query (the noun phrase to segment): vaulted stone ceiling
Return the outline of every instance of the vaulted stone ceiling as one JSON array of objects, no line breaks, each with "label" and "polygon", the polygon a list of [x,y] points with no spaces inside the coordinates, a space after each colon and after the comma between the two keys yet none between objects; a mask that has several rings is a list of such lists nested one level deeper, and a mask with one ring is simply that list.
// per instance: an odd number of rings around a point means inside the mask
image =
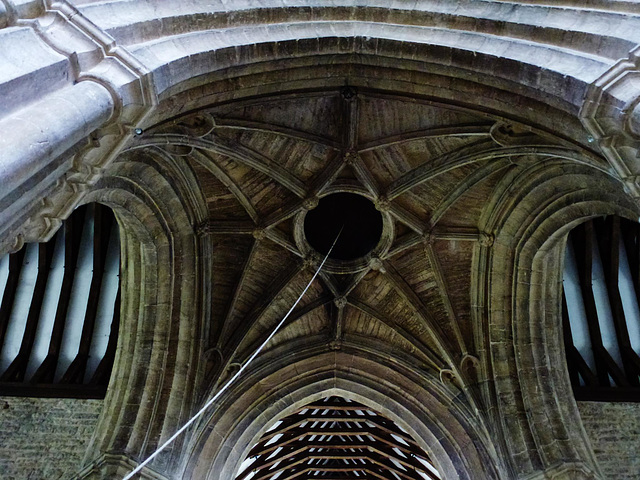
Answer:
[{"label": "vaulted stone ceiling", "polygon": [[[345,341],[392,350],[413,364],[447,377],[452,366],[477,362],[471,313],[472,260],[478,248],[492,245],[492,208],[516,178],[537,164],[575,158],[578,148],[518,125],[465,109],[418,98],[388,95],[377,90],[345,88],[262,97],[227,103],[173,119],[140,133],[119,161],[153,159],[180,164],[195,179],[194,194],[206,202],[208,218],[196,228],[212,238],[211,315],[207,342],[218,369],[243,362],[291,307],[323,257],[308,244],[303,227],[306,212],[316,207],[319,199],[336,192],[350,192],[368,198],[382,214],[384,227],[381,240],[369,255],[353,261],[330,260],[286,324],[269,345],[269,349],[286,342],[327,343],[338,350]],[[601,167],[587,152],[581,151],[582,161]]]},{"label": "vaulted stone ceiling", "polygon": [[557,333],[561,330],[559,287],[564,237],[571,226],[594,216],[613,214],[638,219],[640,114],[637,91],[640,22],[634,2],[598,0],[508,1],[494,0],[391,2],[244,0],[3,1],[0,7],[1,66],[2,130],[21,134],[0,136],[0,251],[16,251],[24,242],[48,240],[78,204],[97,200],[113,209],[122,230],[123,320],[114,375],[86,460],[97,465],[139,462],[184,424],[287,311],[320,262],[304,239],[304,214],[333,192],[348,191],[369,199],[386,219],[382,239],[370,256],[347,264],[331,262],[269,348],[189,439],[180,439],[151,465],[155,471],[190,478],[232,478],[241,462],[242,448],[259,438],[263,427],[283,413],[312,401],[315,394],[344,396],[375,408],[429,446],[442,474],[462,478],[512,478],[600,476],[574,404]]}]

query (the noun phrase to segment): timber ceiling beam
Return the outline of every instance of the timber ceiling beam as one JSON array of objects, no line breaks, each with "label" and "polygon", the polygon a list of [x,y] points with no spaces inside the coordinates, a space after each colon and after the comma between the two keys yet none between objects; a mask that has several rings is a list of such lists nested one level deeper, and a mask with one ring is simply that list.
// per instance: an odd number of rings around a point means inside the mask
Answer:
[{"label": "timber ceiling beam", "polygon": [[430,458],[410,436],[391,421],[364,405],[337,397],[329,397],[306,406],[291,414],[264,435],[247,456],[254,460],[235,480],[265,480],[308,477],[317,478],[373,478],[401,480],[440,480],[434,468],[429,468]]}]

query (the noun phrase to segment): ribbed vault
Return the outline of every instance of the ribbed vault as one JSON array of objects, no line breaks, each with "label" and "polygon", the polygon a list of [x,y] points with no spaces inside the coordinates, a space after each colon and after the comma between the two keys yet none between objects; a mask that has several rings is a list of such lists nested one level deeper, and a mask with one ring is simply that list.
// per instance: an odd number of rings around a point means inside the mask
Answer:
[{"label": "ribbed vault", "polygon": [[321,256],[307,241],[304,225],[308,212],[316,210],[319,200],[341,192],[358,195],[373,203],[383,218],[382,236],[370,253],[351,261],[329,259],[319,279],[269,348],[297,338],[320,335],[337,346],[346,339],[376,338],[409,355],[426,368],[455,375],[464,356],[475,351],[469,296],[471,264],[475,248],[492,246],[492,231],[481,227],[491,197],[540,162],[580,164],[590,170],[603,172],[606,166],[588,151],[547,136],[539,136],[518,124],[510,124],[479,113],[414,97],[391,97],[380,91],[348,87],[261,98],[220,105],[161,124],[136,137],[121,161],[129,162],[165,156],[191,170],[210,212],[196,229],[212,243],[212,317],[208,331],[212,358],[221,358],[209,373],[212,381],[246,358],[286,312],[318,264]]},{"label": "ribbed vault", "polygon": [[402,480],[437,480],[442,478],[430,461],[429,455],[404,431],[393,422],[362,404],[335,396],[321,399],[302,408],[274,424],[251,450],[243,468],[235,480],[313,479],[317,478],[343,480],[355,478],[360,479]]},{"label": "ribbed vault", "polygon": [[[278,376],[266,380],[259,362],[246,371],[244,388],[265,387],[274,403],[283,399],[282,377],[294,362],[298,370],[287,377],[302,390],[317,374],[306,359],[338,357],[321,372],[329,378],[353,375],[353,362],[370,360],[357,376],[385,365],[380,378],[366,378],[379,389],[377,404],[388,419],[403,399],[396,389],[408,378],[439,398],[427,409],[414,408],[413,421],[427,419],[413,438],[425,440],[443,475],[465,478],[599,478],[598,467],[581,427],[555,335],[560,329],[559,253],[569,228],[593,215],[614,214],[637,219],[640,193],[638,77],[639,9],[633,2],[600,0],[506,1],[502,0],[326,2],[311,0],[208,0],[18,1],[0,1],[0,44],[4,47],[0,67],[0,131],[20,133],[0,137],[0,251],[15,251],[25,242],[49,239],[78,204],[92,199],[112,207],[123,231],[122,331],[106,405],[86,458],[89,478],[114,478],[149,455],[198,409],[256,349],[291,306],[319,264],[320,257],[306,237],[305,220],[323,199],[335,194],[355,194],[374,205],[383,221],[380,238],[368,253],[350,260],[331,259],[290,318],[257,360],[268,358]],[[224,400],[196,427],[150,463],[147,477],[199,478],[232,478],[245,452],[283,410],[255,412],[258,390],[236,420],[233,401]],[[222,453],[210,431],[227,439]],[[241,436],[246,418],[252,418],[250,436]]]},{"label": "ribbed vault", "polygon": [[[193,226],[210,255],[211,277],[206,287],[210,317],[203,327],[206,364],[201,376],[209,396],[255,351],[294,302],[320,263],[321,255],[306,238],[305,221],[322,200],[336,194],[353,194],[373,204],[382,218],[382,234],[370,252],[352,260],[331,259],[278,334],[266,345],[266,353],[280,348],[379,351],[433,376],[451,388],[469,411],[484,412],[492,392],[479,386],[490,373],[490,358],[484,357],[489,339],[482,330],[484,314],[473,299],[481,263],[494,248],[494,237],[513,208],[521,212],[513,200],[533,189],[550,189],[538,207],[553,209],[556,201],[581,191],[583,177],[616,183],[604,161],[582,146],[518,123],[455,105],[435,102],[419,95],[399,95],[372,88],[345,86],[247,98],[236,102],[223,102],[158,124],[137,135],[120,158],[120,165],[153,161],[170,162],[186,170],[206,205],[206,216]],[[480,430],[492,433],[504,428],[494,417],[479,415]],[[575,178],[546,188],[546,181]]]}]

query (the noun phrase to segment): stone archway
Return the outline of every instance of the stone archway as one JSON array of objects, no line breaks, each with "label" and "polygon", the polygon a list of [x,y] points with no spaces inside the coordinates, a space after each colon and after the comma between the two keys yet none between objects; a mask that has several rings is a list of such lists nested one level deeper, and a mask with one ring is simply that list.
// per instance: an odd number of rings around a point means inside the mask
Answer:
[{"label": "stone archway", "polygon": [[480,334],[488,342],[483,364],[484,373],[494,377],[493,393],[485,389],[485,395],[494,395],[499,428],[504,432],[508,450],[520,475],[542,470],[547,472],[531,478],[582,478],[586,479],[601,478],[598,466],[582,426],[569,381],[562,338],[561,305],[563,253],[568,232],[584,219],[602,215],[614,214],[637,219],[638,209],[632,199],[621,192],[618,181],[613,177],[587,170],[578,165],[562,166],[563,176],[554,176],[553,168],[543,162],[532,166],[526,174],[511,180],[508,186],[512,194],[486,211],[485,221],[493,225],[496,237],[492,252],[478,252],[476,270],[477,292],[485,292],[476,312],[478,321],[487,326]]},{"label": "stone archway", "polygon": [[390,364],[382,358],[349,347],[341,351],[316,354],[305,358],[303,352],[298,352],[297,361],[287,364],[290,357],[284,349],[269,353],[252,372],[218,402],[210,417],[202,421],[191,437],[191,450],[182,479],[230,479],[235,477],[242,462],[253,445],[277,419],[312,401],[331,395],[342,396],[371,407],[395,422],[412,435],[421,446],[432,454],[443,477],[448,479],[509,478],[496,454],[487,433],[455,395],[455,391],[435,378],[412,371],[404,366]]},{"label": "stone archway", "polygon": [[[275,1],[236,3],[186,2],[177,8],[152,2],[46,2],[5,0],[0,6],[0,44],[29,51],[34,62],[23,63],[0,88],[4,107],[0,130],[9,132],[18,124],[21,135],[7,140],[1,150],[0,250],[17,249],[23,241],[47,239],[78,203],[93,198],[119,209],[131,229],[140,228],[127,246],[131,268],[127,309],[131,330],[91,455],[110,455],[133,463],[173,432],[201,400],[196,394],[216,385],[260,336],[271,304],[248,301],[259,307],[257,313],[222,326],[229,312],[211,321],[210,264],[214,243],[202,238],[225,229],[197,208],[199,187],[187,171],[163,168],[182,164],[183,148],[202,147],[200,133],[169,137],[163,127],[178,128],[183,113],[234,104],[240,108],[270,96],[294,98],[309,92],[338,90],[346,84],[395,101],[405,99],[483,118],[480,127],[466,125],[464,134],[483,135],[487,141],[483,153],[444,157],[435,170],[415,169],[415,178],[435,177],[477,161],[487,163],[463,181],[450,183],[453,196],[431,211],[441,214],[490,175],[505,169],[517,170],[522,157],[531,156],[552,179],[527,170],[528,179],[513,189],[506,175],[487,215],[472,233],[439,232],[441,241],[474,242],[471,298],[476,330],[468,327],[466,344],[456,330],[462,322],[450,305],[438,305],[438,279],[426,287],[443,320],[436,324],[410,284],[376,258],[370,267],[390,273],[386,287],[410,306],[400,325],[357,298],[350,304],[336,288],[315,303],[335,301],[339,315],[352,306],[396,342],[385,346],[352,342],[372,354],[402,360],[405,348],[415,354],[414,370],[429,368],[443,381],[452,380],[458,390],[442,402],[455,404],[462,419],[438,431],[475,433],[489,452],[486,428],[499,439],[489,463],[504,476],[580,473],[598,476],[592,456],[579,431],[574,442],[575,408],[556,399],[567,384],[548,359],[557,357],[553,340],[531,324],[557,329],[553,288],[560,270],[552,238],[561,243],[565,224],[599,213],[635,213],[625,190],[638,197],[637,59],[638,23],[594,0],[604,10],[562,7],[469,1],[465,8],[434,1],[410,7],[376,4],[354,7],[346,0],[324,7],[303,0],[288,8]],[[284,202],[284,211],[311,206],[317,193],[308,177],[302,181],[273,162],[244,157],[244,165],[287,183],[302,205]],[[423,262],[438,236],[431,218],[416,220],[399,214],[415,235],[396,250],[424,245]],[[364,179],[363,186],[376,187],[349,149],[355,145],[336,142],[338,153],[319,180],[346,164]],[[450,440],[441,459],[461,476],[483,453],[463,455],[464,447]],[[224,356],[219,345],[207,343],[208,331],[240,326]],[[378,193],[404,194],[422,181],[396,175]],[[182,459],[178,448],[152,466],[171,476]],[[266,235],[256,213],[242,232],[262,245]],[[283,251],[260,250],[272,259],[297,247],[271,230]],[[306,258],[279,280],[302,282]],[[228,138],[210,148],[216,154],[237,154],[238,141],[229,148]],[[221,171],[215,160],[196,153],[198,168]],[[453,331],[451,351],[438,337],[442,328]],[[141,146],[158,157],[121,151]],[[399,134],[408,139],[422,127],[417,124]],[[375,195],[380,209],[389,208],[389,198]],[[218,250],[234,248],[233,239],[215,245]],[[348,377],[348,361],[337,369]],[[435,331],[437,348],[428,347]],[[276,305],[279,291],[267,298]],[[341,346],[324,340],[325,349]],[[156,144],[145,143],[156,131]],[[575,189],[564,192],[568,179]],[[418,409],[415,418],[429,417]],[[170,144],[170,152],[155,148]],[[248,194],[239,203],[250,205]]]},{"label": "stone archway", "polygon": [[[124,475],[137,458],[147,455],[155,449],[163,435],[172,434],[188,417],[188,405],[192,403],[198,376],[197,360],[202,353],[194,339],[202,335],[205,298],[198,297],[200,277],[206,276],[207,265],[198,259],[207,255],[206,246],[199,243],[190,225],[202,215],[202,207],[190,171],[174,163],[160,153],[148,153],[119,159],[111,165],[109,171],[84,199],[98,201],[113,209],[121,229],[122,259],[122,320],[113,374],[103,409],[85,457],[85,468],[77,478],[111,478]],[[180,454],[182,443],[178,442],[166,452],[162,462],[170,465]]]},{"label": "stone archway", "polygon": [[[354,85],[373,86],[393,92],[408,92],[472,107],[553,132],[583,147],[607,137],[601,148],[616,172],[637,196],[635,156],[638,129],[634,83],[637,79],[634,18],[621,17],[613,6],[598,10],[484,2],[467,6],[468,10],[432,1],[420,6],[353,5],[348,0],[321,7],[305,0],[287,8],[272,0],[257,7],[245,2],[235,5],[198,3],[150,5],[132,0],[116,4],[89,2],[7,2],[0,10],[0,30],[10,49],[19,43],[38,60],[22,67],[0,89],[7,99],[3,131],[19,124],[24,133],[1,144],[9,160],[2,169],[6,192],[0,204],[0,250],[16,250],[22,242],[49,238],[81,197],[101,177],[101,169],[110,163],[138,132],[174,116],[221,101],[298,89],[337,87],[352,79]],[[614,34],[608,26],[615,22],[619,27]],[[50,112],[65,111],[64,119]],[[40,85],[39,90],[27,91],[34,84]]]}]

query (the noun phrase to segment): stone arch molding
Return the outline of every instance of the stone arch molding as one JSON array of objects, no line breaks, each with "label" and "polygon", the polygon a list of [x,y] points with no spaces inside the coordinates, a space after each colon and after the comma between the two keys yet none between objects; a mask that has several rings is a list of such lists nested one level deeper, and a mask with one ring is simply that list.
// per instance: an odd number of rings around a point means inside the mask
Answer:
[{"label": "stone arch molding", "polygon": [[[151,150],[121,157],[110,165],[107,172],[83,200],[100,202],[112,208],[120,225],[122,248],[122,311],[118,345],[112,378],[102,411],[84,459],[85,468],[73,478],[80,479],[109,478],[121,477],[136,466],[134,459],[142,458],[152,453],[157,446],[187,421],[198,382],[198,362],[202,353],[198,339],[203,336],[203,319],[206,315],[207,295],[199,295],[201,279],[209,277],[205,259],[209,257],[208,242],[199,242],[194,226],[202,221],[205,209],[192,171],[161,151]],[[168,471],[180,456],[183,446],[181,438],[158,459],[156,468]],[[165,478],[154,472],[152,478]]]},{"label": "stone arch molding", "polygon": [[[274,422],[305,404],[328,395],[339,395],[370,406],[396,422],[409,432],[423,448],[432,454],[443,477],[449,479],[492,479],[509,478],[501,467],[486,433],[458,401],[453,391],[444,386],[435,378],[428,378],[369,355],[347,349],[342,351],[313,354],[289,364],[285,350],[273,351],[253,369],[252,373],[217,403],[210,417],[201,423],[191,436],[190,451],[181,479],[234,479],[246,455],[253,445]],[[400,376],[403,381],[394,384],[383,379]]]},{"label": "stone arch molding", "polygon": [[[598,216],[614,214],[637,220],[639,209],[630,196],[623,193],[620,180],[601,172],[596,174],[578,165],[552,165],[542,162],[533,166],[518,177],[508,179],[504,185],[511,193],[485,211],[485,228],[490,228],[496,235],[491,251],[478,249],[474,269],[478,308],[476,312],[477,325],[486,325],[478,330],[480,342],[487,346],[482,359],[482,375],[493,379],[491,388],[484,387],[483,398],[498,409],[490,428],[500,430],[505,440],[504,446],[518,478],[591,479],[603,478],[581,422],[568,377],[562,336],[561,311],[562,274],[566,239],[570,230],[584,220]],[[556,169],[562,169],[562,176],[557,175]]]},{"label": "stone arch molding", "polygon": [[640,28],[635,5],[623,7],[603,1],[592,2],[588,10],[569,0],[559,7],[472,0],[461,6],[450,2],[423,1],[408,7],[405,2],[372,1],[355,7],[347,0],[324,6],[310,0],[283,3],[273,0],[262,2],[178,2],[146,1],[98,2],[38,0],[2,0],[0,7],[0,43],[5,51],[27,51],[30,61],[17,64],[11,55],[1,61],[0,70],[12,72],[0,85],[3,108],[0,131],[15,131],[19,124],[21,135],[0,137],[3,189],[0,200],[0,251],[18,249],[24,241],[47,240],[136,132],[184,111],[219,101],[310,86],[344,85],[344,81],[417,94],[473,107],[549,131],[562,132],[567,141],[589,148],[598,145],[631,194],[638,197],[637,126],[637,50]]}]

